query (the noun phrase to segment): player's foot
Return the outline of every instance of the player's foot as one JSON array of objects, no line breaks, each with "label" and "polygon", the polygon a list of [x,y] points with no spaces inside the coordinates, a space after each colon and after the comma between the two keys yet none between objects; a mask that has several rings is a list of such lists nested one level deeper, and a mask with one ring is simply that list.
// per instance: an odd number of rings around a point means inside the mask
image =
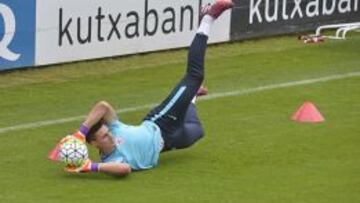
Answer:
[{"label": "player's foot", "polygon": [[208,89],[206,87],[202,86],[198,89],[197,94],[198,97],[203,96],[208,94]]},{"label": "player's foot", "polygon": [[233,7],[234,5],[235,4],[231,1],[233,0],[216,0],[215,3],[202,6],[200,13],[200,22],[205,15],[209,15],[215,19],[217,19],[222,13],[228,9]]}]

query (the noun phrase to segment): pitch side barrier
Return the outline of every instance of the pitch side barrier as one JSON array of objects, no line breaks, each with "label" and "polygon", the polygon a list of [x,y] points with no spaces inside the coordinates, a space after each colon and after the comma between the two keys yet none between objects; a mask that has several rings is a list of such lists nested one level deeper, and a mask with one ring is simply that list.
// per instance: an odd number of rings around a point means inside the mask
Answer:
[{"label": "pitch side barrier", "polygon": [[231,24],[231,40],[240,40],[260,37],[301,32],[312,30],[313,31],[318,27],[322,25],[343,23],[360,22],[360,7],[359,9],[360,0],[235,0],[236,4],[236,8],[233,10]]},{"label": "pitch side barrier", "polygon": [[[350,23],[334,24],[319,26],[316,30],[315,34],[311,35],[314,36],[321,36],[326,38],[337,39],[346,39],[346,33],[353,30],[360,30],[360,22],[356,22],[354,23]],[[336,29],[335,35],[327,35],[323,36],[320,32],[329,29]]]},{"label": "pitch side barrier", "polygon": [[[0,0],[0,70],[28,67],[116,56],[185,47],[189,45],[197,29],[200,6],[214,0],[99,0],[95,1],[81,0]],[[214,25],[210,39],[210,43],[215,43],[297,32],[308,30],[313,30],[320,25],[340,23],[359,22],[360,18],[359,9],[359,0],[235,0],[235,8],[219,18]]]}]

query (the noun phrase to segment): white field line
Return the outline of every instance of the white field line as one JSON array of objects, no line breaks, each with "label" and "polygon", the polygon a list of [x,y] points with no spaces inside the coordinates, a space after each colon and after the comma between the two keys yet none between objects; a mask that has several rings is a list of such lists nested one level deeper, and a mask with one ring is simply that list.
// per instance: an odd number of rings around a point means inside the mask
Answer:
[{"label": "white field line", "polygon": [[323,77],[310,79],[294,81],[263,86],[256,87],[247,89],[233,91],[220,93],[216,93],[210,94],[202,98],[203,99],[199,98],[199,100],[207,100],[224,97],[236,96],[249,94],[263,91],[290,87],[317,83],[321,82],[325,82],[333,80],[336,80],[360,76],[360,72],[352,72],[350,73],[327,76]]},{"label": "white field line", "polygon": [[[325,82],[333,80],[336,80],[360,76],[360,72],[350,72],[350,73],[334,75],[317,78],[302,80],[286,82],[287,83],[281,83],[263,86],[234,91],[213,93],[198,99],[201,100],[210,100],[218,98],[229,97],[234,96],[238,96],[270,90],[291,87],[317,83],[321,82]],[[75,121],[79,121],[84,119],[85,115],[79,116],[72,117],[53,120],[41,121],[31,123],[23,124],[16,125],[2,128],[0,128],[0,134],[12,131],[18,130],[31,129],[46,126],[65,123]],[[148,109],[153,107],[157,104],[149,104],[117,110],[115,111],[118,113],[126,113],[131,112]]]}]

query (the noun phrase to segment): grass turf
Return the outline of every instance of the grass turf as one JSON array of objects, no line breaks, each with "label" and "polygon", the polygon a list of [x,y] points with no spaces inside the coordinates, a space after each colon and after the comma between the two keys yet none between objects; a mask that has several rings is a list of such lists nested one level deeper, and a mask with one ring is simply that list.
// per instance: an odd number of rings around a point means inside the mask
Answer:
[{"label": "grass turf", "polygon": [[[12,131],[0,134],[1,167],[0,172],[0,202],[106,202],[120,201],[125,202],[314,202],[360,202],[360,151],[358,145],[360,141],[360,78],[344,79],[228,97],[198,102],[198,110],[206,130],[206,137],[190,149],[162,154],[159,165],[156,169],[134,173],[124,179],[100,174],[87,174],[73,175],[64,173],[60,166],[47,161],[46,154],[62,136],[75,130],[80,122],[73,122],[25,130]],[[118,109],[158,102],[165,97],[183,73],[186,62],[186,50],[175,51],[96,61],[84,62],[23,71],[16,71],[0,75],[0,128],[26,123],[84,115],[95,101],[104,99],[109,101]],[[315,45],[304,45],[291,36],[213,46],[208,49],[206,64],[206,84],[212,92],[226,92],[292,81],[360,71],[360,34],[352,34],[347,41],[330,41]],[[288,117],[307,99],[315,102],[327,121],[321,124],[302,124],[291,122]],[[124,122],[138,124],[148,109],[119,115]],[[91,156],[96,158],[96,152],[92,149]]]}]

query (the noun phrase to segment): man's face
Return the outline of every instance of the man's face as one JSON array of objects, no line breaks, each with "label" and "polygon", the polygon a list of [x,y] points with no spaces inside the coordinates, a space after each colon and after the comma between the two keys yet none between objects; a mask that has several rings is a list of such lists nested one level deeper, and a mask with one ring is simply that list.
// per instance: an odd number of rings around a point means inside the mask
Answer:
[{"label": "man's face", "polygon": [[102,125],[102,126],[95,134],[95,140],[91,141],[91,144],[102,151],[108,151],[113,149],[114,144],[111,133],[106,125]]}]

